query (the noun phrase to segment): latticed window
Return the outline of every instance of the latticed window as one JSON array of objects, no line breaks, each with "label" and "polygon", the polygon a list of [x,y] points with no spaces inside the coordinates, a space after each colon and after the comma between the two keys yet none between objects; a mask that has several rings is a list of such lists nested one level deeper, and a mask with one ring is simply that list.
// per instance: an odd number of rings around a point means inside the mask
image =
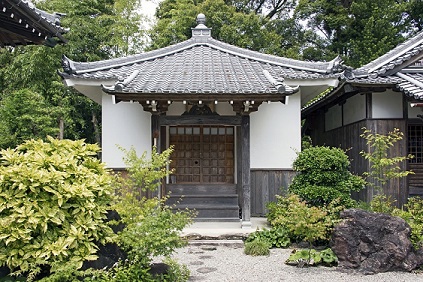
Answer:
[{"label": "latticed window", "polygon": [[409,125],[408,128],[408,153],[413,155],[415,157],[412,159],[408,161],[411,163],[423,163],[423,125]]}]

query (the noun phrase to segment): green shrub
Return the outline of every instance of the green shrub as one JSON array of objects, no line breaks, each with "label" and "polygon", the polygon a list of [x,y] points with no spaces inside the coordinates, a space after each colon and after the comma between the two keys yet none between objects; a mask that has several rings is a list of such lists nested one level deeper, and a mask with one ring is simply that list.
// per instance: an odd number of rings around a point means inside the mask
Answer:
[{"label": "green shrub", "polygon": [[[133,149],[126,151],[127,154],[125,160],[129,174],[127,178],[121,180],[121,185],[116,192],[120,195],[113,204],[113,208],[117,211],[122,218],[125,227],[118,235],[118,241],[128,255],[128,262],[122,267],[117,269],[116,274],[112,277],[119,277],[119,279],[109,281],[149,281],[148,274],[144,270],[148,269],[154,256],[169,256],[175,249],[186,245],[186,241],[179,236],[184,227],[192,222],[193,213],[188,211],[175,211],[170,207],[165,204],[166,198],[148,198],[140,196],[142,191],[149,191],[157,189],[157,183],[170,172],[165,169],[169,162],[168,158],[172,151],[172,147],[159,155],[154,148],[150,159],[146,158],[146,153],[139,158]],[[172,263],[174,269],[176,269],[176,263]],[[184,275],[179,279],[185,277],[184,271],[180,272]],[[183,266],[179,268],[183,270]]]},{"label": "green shrub", "polygon": [[289,231],[284,228],[280,226],[276,226],[269,229],[258,230],[254,232],[250,233],[245,242],[251,242],[256,240],[267,241],[271,247],[281,248],[288,247],[291,243],[289,235]]},{"label": "green shrub", "polygon": [[338,148],[322,147],[311,147],[299,153],[297,158],[294,162],[293,166],[295,171],[300,172],[294,178],[292,183],[287,190],[291,193],[297,194],[301,199],[314,206],[323,206],[329,204],[335,199],[339,199],[339,203],[347,208],[356,206],[356,203],[351,197],[351,191],[359,191],[364,188],[365,182],[361,177],[352,174],[349,170],[350,162],[347,156],[343,150]]},{"label": "green shrub", "polygon": [[381,194],[382,195],[378,195],[374,196],[370,203],[370,210],[374,212],[381,213],[392,214],[395,209],[395,205],[394,204],[396,200],[394,200],[389,196],[388,196]]},{"label": "green shrub", "polygon": [[403,134],[399,129],[395,128],[390,132],[386,134],[387,135],[374,133],[364,127],[362,127],[363,132],[360,136],[366,140],[366,144],[368,148],[368,151],[361,151],[360,155],[364,157],[370,164],[370,168],[369,172],[365,172],[363,175],[371,180],[367,183],[381,193],[385,185],[392,179],[398,179],[406,177],[410,174],[415,174],[411,171],[404,170],[400,167],[400,163],[404,163],[408,160],[413,158],[414,156],[409,154],[405,156],[390,156],[391,148],[395,146],[395,143],[403,139]]},{"label": "green shrub", "polygon": [[396,208],[393,210],[392,215],[401,217],[403,219],[410,225],[411,229],[411,241],[416,249],[420,249],[423,245],[423,199],[419,197],[411,197],[408,201],[404,206],[404,209],[400,209]]},{"label": "green shrub", "polygon": [[308,249],[294,250],[290,256],[285,263],[289,265],[293,265],[301,267],[306,266],[316,266],[321,264],[327,266],[333,266],[337,265],[338,261],[337,257],[329,247],[327,249],[320,251],[313,249]]},{"label": "green shrub", "polygon": [[269,255],[270,253],[270,249],[271,245],[270,244],[267,240],[255,239],[255,240],[248,242],[245,243],[244,252],[245,254],[255,256],[262,256]]},{"label": "green shrub", "polygon": [[106,214],[113,193],[112,186],[113,179],[102,163],[95,158],[99,149],[96,145],[86,144],[82,141],[56,140],[50,137],[47,142],[31,140],[26,142],[14,149],[1,150],[0,163],[0,265],[6,265],[16,274],[24,274],[28,276],[28,281],[32,280],[42,267],[48,266],[53,273],[64,264],[69,263],[78,268],[82,266],[83,261],[96,259],[97,243],[105,243],[112,240],[113,232],[105,222]]},{"label": "green shrub", "polygon": [[321,208],[312,206],[308,206],[306,202],[301,200],[298,195],[293,194],[287,197],[279,196],[277,198],[277,203],[272,204],[268,204],[269,212],[268,222],[274,227],[282,228],[289,231],[290,238],[294,241],[300,241],[304,240],[310,243],[320,240],[324,241],[328,241],[334,225],[337,221],[337,216],[335,212],[339,209],[335,208]]},{"label": "green shrub", "polygon": [[375,212],[384,213],[399,217],[405,220],[409,224],[411,228],[411,232],[410,239],[413,245],[416,249],[423,247],[423,199],[419,197],[413,197],[409,198],[407,204],[401,209],[395,207],[394,204],[394,200],[393,200],[385,195],[376,195],[372,200],[368,206],[367,210]]}]

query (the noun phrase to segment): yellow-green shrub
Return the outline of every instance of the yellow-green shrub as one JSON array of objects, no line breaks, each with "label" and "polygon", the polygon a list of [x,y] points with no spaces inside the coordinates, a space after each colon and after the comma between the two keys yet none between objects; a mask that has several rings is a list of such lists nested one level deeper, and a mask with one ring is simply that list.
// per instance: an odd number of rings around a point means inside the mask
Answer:
[{"label": "yellow-green shrub", "polygon": [[27,141],[15,149],[1,150],[0,155],[0,265],[6,265],[17,274],[26,274],[29,281],[40,271],[43,266],[51,267],[50,271],[54,272],[65,263],[71,263],[77,268],[82,266],[83,261],[96,259],[97,243],[105,243],[110,240],[114,233],[105,222],[106,214],[111,199],[113,179],[104,166],[96,157],[99,147],[91,144],[86,144],[82,141],[58,140],[49,137],[46,142],[34,140]]}]

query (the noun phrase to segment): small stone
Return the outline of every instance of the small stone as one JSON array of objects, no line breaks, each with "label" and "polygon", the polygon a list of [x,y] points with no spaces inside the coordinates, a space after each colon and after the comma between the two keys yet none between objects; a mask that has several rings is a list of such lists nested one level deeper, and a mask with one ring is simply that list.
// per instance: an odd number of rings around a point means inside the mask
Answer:
[{"label": "small stone", "polygon": [[210,259],[215,258],[213,256],[203,255],[205,256],[200,256],[199,259]]},{"label": "small stone", "polygon": [[194,261],[189,263],[191,264],[189,265],[202,265],[205,263],[201,261]]},{"label": "small stone", "polygon": [[217,271],[217,268],[205,267],[197,269],[197,272],[205,274],[208,273],[212,272]]},{"label": "small stone", "polygon": [[201,249],[205,251],[212,251],[217,250],[217,248],[213,246],[210,246],[206,247],[202,247]]}]

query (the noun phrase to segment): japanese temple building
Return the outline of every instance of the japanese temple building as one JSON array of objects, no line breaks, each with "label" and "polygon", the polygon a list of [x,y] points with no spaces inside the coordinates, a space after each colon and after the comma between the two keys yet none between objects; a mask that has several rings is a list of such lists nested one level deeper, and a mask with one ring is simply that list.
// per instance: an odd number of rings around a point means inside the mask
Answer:
[{"label": "japanese temple building", "polygon": [[176,171],[163,181],[160,190],[161,195],[171,192],[169,202],[181,200],[177,205],[198,210],[198,220],[241,220],[243,228],[251,226],[250,217],[265,215],[267,203],[275,199],[281,187],[287,187],[294,175],[292,164],[301,148],[301,107],[311,99],[328,88],[337,86],[343,71],[339,57],[327,62],[307,62],[264,54],[230,45],[212,38],[212,30],[205,25],[205,16],[201,14],[197,17],[197,26],[192,29],[192,37],[186,41],[160,49],[126,57],[94,62],[76,62],[63,56],[63,70],[60,74],[66,83],[102,106],[102,158],[109,168],[116,170],[124,169],[123,154],[116,145],[126,148],[134,147],[138,153],[151,152],[153,144],[161,150],[173,145],[172,166]]}]

